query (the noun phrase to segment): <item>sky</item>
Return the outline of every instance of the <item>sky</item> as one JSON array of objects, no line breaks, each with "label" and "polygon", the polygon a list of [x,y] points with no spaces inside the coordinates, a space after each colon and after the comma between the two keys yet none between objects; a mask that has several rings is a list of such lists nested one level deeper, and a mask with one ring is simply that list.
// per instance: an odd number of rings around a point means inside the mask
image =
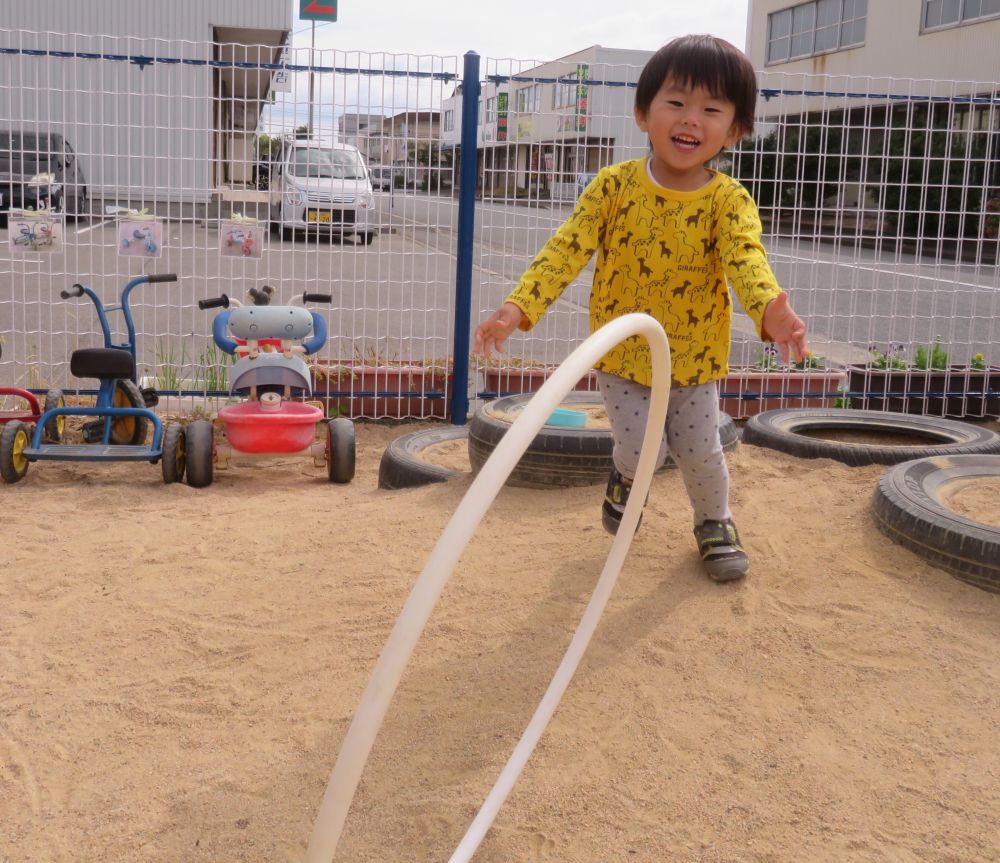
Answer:
[{"label": "sky", "polygon": [[[338,0],[337,21],[316,27],[316,47],[396,53],[459,56],[472,49],[484,57],[546,60],[558,58],[595,44],[615,48],[655,50],[675,36],[691,33],[713,33],[744,49],[748,0],[493,0]],[[296,46],[309,47],[311,23],[298,20],[299,0],[292,0]]]},{"label": "sky", "polygon": [[[462,70],[461,57],[470,50],[480,54],[482,74],[518,72],[536,62],[560,58],[591,46],[654,51],[674,37],[691,33],[711,33],[726,39],[741,48],[745,47],[748,0],[492,0],[337,0],[337,22],[315,24],[316,65],[330,67],[446,71]],[[319,80],[314,105],[313,128],[333,130],[341,113],[393,114],[405,109],[440,109],[441,99],[451,95],[454,85],[376,75],[340,75]],[[308,120],[307,74],[296,74],[290,90],[264,112],[261,129],[272,134],[286,133]],[[312,34],[312,22],[298,20],[300,0],[290,0],[293,10],[292,64],[307,65]],[[524,62],[503,66],[505,60]]]}]

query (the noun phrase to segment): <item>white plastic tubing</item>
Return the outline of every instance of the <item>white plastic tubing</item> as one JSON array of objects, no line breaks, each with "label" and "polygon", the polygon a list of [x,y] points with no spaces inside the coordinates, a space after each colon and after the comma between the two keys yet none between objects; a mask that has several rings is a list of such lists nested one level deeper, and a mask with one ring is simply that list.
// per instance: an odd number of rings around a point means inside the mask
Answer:
[{"label": "white plastic tubing", "polygon": [[449,862],[468,863],[488,831],[561,699],[594,632],[623,565],[648,492],[666,416],[670,377],[669,345],[663,328],[650,315],[628,314],[602,327],[572,352],[526,406],[481,469],[441,535],[425,567],[417,579],[380,656],[345,737],[322,800],[306,856],[306,863],[330,863],[333,859],[351,803],[373,743],[417,641],[443,589],[474,532],[528,445],[572,387],[600,358],[628,337],[639,335],[648,340],[653,370],[651,403],[637,472],[622,521],[588,606],[552,681],[502,772]]}]

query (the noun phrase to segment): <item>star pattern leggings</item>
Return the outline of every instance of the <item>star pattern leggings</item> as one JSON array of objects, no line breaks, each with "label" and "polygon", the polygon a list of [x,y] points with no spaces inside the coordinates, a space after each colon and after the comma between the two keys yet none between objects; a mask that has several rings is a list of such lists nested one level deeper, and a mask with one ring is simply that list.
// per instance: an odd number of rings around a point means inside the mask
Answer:
[{"label": "star pattern leggings", "polygon": [[[695,386],[671,388],[664,436],[661,442],[656,465],[663,465],[668,449],[681,473],[694,513],[694,525],[699,525],[708,519],[723,520],[731,517],[728,501],[729,475],[724,453],[719,437],[719,401],[717,383],[712,382]],[[651,389],[614,375],[598,372],[598,382],[614,438],[613,461],[619,472],[630,479],[635,475],[647,419]]]}]

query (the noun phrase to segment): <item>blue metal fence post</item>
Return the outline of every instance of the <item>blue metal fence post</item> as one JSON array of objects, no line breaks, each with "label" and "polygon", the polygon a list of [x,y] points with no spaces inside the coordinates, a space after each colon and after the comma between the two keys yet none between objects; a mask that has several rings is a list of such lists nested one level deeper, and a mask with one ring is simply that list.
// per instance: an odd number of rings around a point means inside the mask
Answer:
[{"label": "blue metal fence post", "polygon": [[451,422],[456,425],[465,425],[469,406],[469,367],[473,250],[475,217],[478,150],[477,134],[480,87],[479,77],[480,57],[475,51],[465,53],[462,89],[462,118],[460,158],[456,269],[456,286],[453,353],[454,375],[450,406]]}]

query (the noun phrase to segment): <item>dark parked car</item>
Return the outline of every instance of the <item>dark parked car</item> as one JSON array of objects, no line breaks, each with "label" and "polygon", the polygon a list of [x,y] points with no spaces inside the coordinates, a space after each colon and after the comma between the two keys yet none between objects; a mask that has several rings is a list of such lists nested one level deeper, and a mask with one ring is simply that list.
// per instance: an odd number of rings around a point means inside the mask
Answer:
[{"label": "dark parked car", "polygon": [[0,218],[5,220],[7,211],[12,208],[35,209],[46,207],[75,216],[86,214],[88,207],[87,187],[77,156],[69,142],[60,134],[0,130]]}]

